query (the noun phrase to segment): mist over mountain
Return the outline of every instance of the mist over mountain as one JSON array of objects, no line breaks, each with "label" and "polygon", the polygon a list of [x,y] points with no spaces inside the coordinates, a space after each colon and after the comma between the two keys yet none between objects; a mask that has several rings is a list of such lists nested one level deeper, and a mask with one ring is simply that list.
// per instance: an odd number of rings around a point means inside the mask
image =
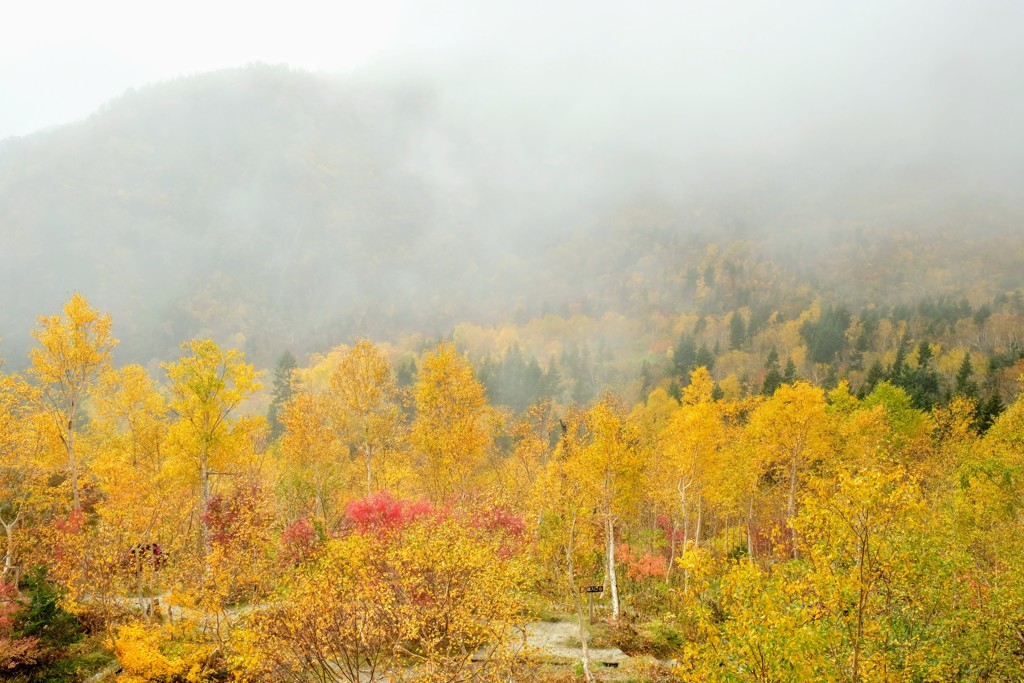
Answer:
[{"label": "mist over mountain", "polygon": [[[729,112],[727,96],[714,97],[713,79],[684,64],[673,87],[666,65],[641,73],[642,59],[623,72],[610,63],[579,67],[580,48],[546,74],[538,62],[511,63],[497,59],[413,68],[382,67],[344,78],[261,65],[182,78],[127,92],[84,121],[0,142],[0,287],[9,294],[0,315],[1,352],[16,368],[24,360],[35,315],[56,310],[71,290],[80,291],[114,317],[122,361],[172,358],[181,339],[209,336],[241,348],[265,365],[283,350],[318,351],[360,335],[447,334],[458,321],[490,323],[569,310],[678,313],[696,306],[675,283],[692,271],[706,245],[739,243],[823,293],[838,292],[859,304],[883,296],[962,293],[976,272],[999,273],[984,293],[1022,286],[1013,262],[1022,234],[1020,137],[1007,135],[1016,102],[1010,95],[986,122],[970,101],[937,111],[945,86],[905,93],[906,102],[890,111],[856,93],[801,99],[798,92],[767,92],[778,65],[768,69],[761,107]],[[887,93],[901,92],[876,63],[866,65]]]},{"label": "mist over mountain", "polygon": [[25,291],[4,314],[5,337],[73,289],[83,291],[114,314],[122,331],[129,325],[160,353],[174,340],[196,335],[247,335],[236,342],[256,349],[311,341],[320,344],[372,313],[385,325],[420,315],[419,302],[448,296],[474,263],[453,271],[463,257],[461,244],[473,233],[459,220],[439,221],[474,199],[465,192],[451,207],[438,207],[437,188],[416,163],[427,156],[436,168],[446,161],[417,147],[459,145],[437,125],[428,93],[418,90],[349,87],[279,68],[258,67],[180,80],[126,94],[83,123],[5,143],[0,161],[0,209],[7,239],[3,268],[6,291]]}]

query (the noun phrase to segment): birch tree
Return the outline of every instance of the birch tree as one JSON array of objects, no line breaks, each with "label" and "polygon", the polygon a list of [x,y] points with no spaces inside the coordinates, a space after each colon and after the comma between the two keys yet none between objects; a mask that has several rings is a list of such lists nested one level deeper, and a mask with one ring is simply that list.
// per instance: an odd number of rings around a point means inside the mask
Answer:
[{"label": "birch tree", "polygon": [[41,316],[38,320],[38,327],[30,333],[39,345],[30,351],[31,366],[27,374],[35,383],[37,409],[52,422],[64,450],[71,487],[73,510],[81,507],[80,477],[82,464],[76,443],[79,419],[83,414],[83,405],[101,370],[110,366],[110,352],[119,341],[111,335],[111,318],[91,308],[84,296],[75,293],[63,308],[63,316]]}]

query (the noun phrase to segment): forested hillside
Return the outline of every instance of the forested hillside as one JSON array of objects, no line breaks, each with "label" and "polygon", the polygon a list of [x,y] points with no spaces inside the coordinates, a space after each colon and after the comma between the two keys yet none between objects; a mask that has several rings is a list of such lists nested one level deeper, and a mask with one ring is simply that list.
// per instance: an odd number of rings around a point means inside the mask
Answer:
[{"label": "forested hillside", "polygon": [[[540,123],[515,127],[459,98],[466,84],[446,79],[332,79],[276,67],[254,66],[171,81],[128,92],[82,122],[0,142],[0,285],[9,295],[0,315],[1,347],[11,366],[21,367],[30,342],[26,334],[39,310],[53,310],[73,291],[83,291],[122,322],[121,359],[152,365],[173,354],[179,339],[204,336],[241,348],[266,367],[283,352],[316,353],[364,335],[400,339],[412,334],[448,337],[459,323],[490,326],[580,315],[625,317],[644,327],[691,314],[721,315],[742,307],[794,316],[817,296],[856,313],[864,306],[918,305],[921,301],[965,298],[975,307],[1022,286],[1019,264],[1024,245],[1020,202],[969,185],[954,164],[925,174],[915,167],[881,166],[872,175],[837,176],[837,160],[823,159],[820,175],[787,179],[762,162],[722,180],[721,162],[688,156],[685,150],[642,156],[610,135],[598,153],[584,112],[551,116],[548,130]],[[630,347],[633,357],[646,352],[646,342]]]},{"label": "forested hillside", "polygon": [[[816,304],[796,317],[751,325],[739,310],[721,318],[700,317],[679,339],[664,378],[647,365],[637,398],[580,389],[586,353],[575,350],[543,368],[516,347],[477,366],[454,343],[425,344],[419,353],[362,339],[302,364],[285,354],[271,377],[211,340],[191,339],[153,375],[139,365],[114,365],[115,324],[76,293],[58,314],[39,317],[27,371],[0,376],[0,522],[4,526],[0,662],[13,680],[79,680],[99,670],[127,681],[298,680],[601,680],[617,676],[590,659],[588,641],[628,652],[621,675],[634,680],[959,680],[1014,680],[1024,675],[1024,547],[1021,543],[1021,390],[1020,297],[1002,296],[975,311],[966,301],[859,314]],[[525,648],[529,623],[542,618],[575,623],[578,675],[567,673],[565,660]],[[952,330],[993,343],[992,355],[908,340],[911,333],[941,340]],[[594,618],[580,597],[583,587],[601,589]],[[872,361],[857,386],[836,378]],[[272,395],[266,419],[252,399],[263,390]],[[727,364],[736,370],[717,382],[708,369]],[[763,371],[752,348],[770,345]],[[807,367],[824,376],[800,377]]]}]

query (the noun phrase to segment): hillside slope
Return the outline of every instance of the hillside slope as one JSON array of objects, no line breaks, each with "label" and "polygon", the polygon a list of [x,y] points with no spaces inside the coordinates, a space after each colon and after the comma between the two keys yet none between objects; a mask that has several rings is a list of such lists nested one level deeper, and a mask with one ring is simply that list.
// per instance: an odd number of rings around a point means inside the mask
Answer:
[{"label": "hillside slope", "polygon": [[[7,294],[0,312],[0,352],[15,368],[23,363],[35,314],[56,309],[76,289],[116,320],[122,361],[174,358],[180,340],[207,335],[243,349],[265,366],[287,347],[299,352],[326,349],[355,335],[448,334],[458,321],[493,323],[565,311],[617,311],[629,316],[723,309],[758,303],[772,307],[798,289],[864,301],[975,294],[977,299],[1024,285],[1016,267],[1024,238],[1019,206],[986,200],[960,187],[949,169],[886,170],[869,177],[809,180],[805,173],[788,178],[765,164],[743,173],[719,175],[713,191],[697,180],[702,168],[667,148],[661,156],[637,157],[613,134],[595,148],[595,131],[573,137],[571,122],[586,120],[585,112],[550,112],[551,128],[533,131],[529,119],[503,119],[500,112],[482,112],[451,94],[469,90],[480,102],[502,86],[474,83],[329,78],[263,65],[184,78],[128,92],[83,122],[0,142],[0,288]],[[693,287],[709,244],[740,244],[759,265],[759,279],[739,284],[740,297],[697,300]]]}]

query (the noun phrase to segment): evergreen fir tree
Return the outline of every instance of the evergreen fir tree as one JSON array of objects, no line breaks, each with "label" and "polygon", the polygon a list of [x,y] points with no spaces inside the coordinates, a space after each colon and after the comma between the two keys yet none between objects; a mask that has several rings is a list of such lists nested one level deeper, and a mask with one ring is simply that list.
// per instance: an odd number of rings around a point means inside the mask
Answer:
[{"label": "evergreen fir tree", "polygon": [[694,339],[689,335],[684,334],[680,338],[674,350],[673,361],[674,376],[686,379],[693,368],[696,357],[697,351],[696,345]]},{"label": "evergreen fir tree", "polygon": [[906,378],[906,371],[907,339],[905,335],[900,341],[897,347],[896,356],[893,363],[890,367],[886,378],[895,385],[905,388]]},{"label": "evergreen fir tree", "polygon": [[858,392],[858,397],[863,398],[872,392],[877,385],[886,379],[886,371],[880,360],[876,359],[869,369],[863,384]]},{"label": "evergreen fir tree", "polygon": [[931,366],[933,354],[928,343],[923,341],[919,345],[917,351],[917,369],[905,371],[905,382],[904,387],[911,396],[914,406],[923,410],[929,410],[940,400],[940,387],[938,374]]},{"label": "evergreen fir tree", "polygon": [[[835,364],[829,364],[827,367],[827,371],[822,383],[822,387],[828,391],[837,387],[839,382],[839,377],[837,368]],[[783,374],[788,374],[791,368],[792,359],[787,364],[786,373]],[[792,374],[795,382],[795,377],[796,369],[794,363],[792,366]]]},{"label": "evergreen fir tree", "polygon": [[767,372],[762,384],[761,393],[766,396],[772,396],[778,388],[783,382],[783,377],[779,367],[779,357],[776,350],[773,346],[769,351],[765,365]]},{"label": "evergreen fir tree", "polygon": [[418,371],[415,359],[410,357],[399,364],[396,373],[396,383],[399,388],[405,388],[412,385]]},{"label": "evergreen fir tree", "polygon": [[956,395],[974,399],[978,399],[978,385],[973,379],[973,367],[971,362],[970,353],[966,353],[956,376],[953,393]]},{"label": "evergreen fir tree", "polygon": [[[710,351],[706,345],[702,344],[696,352],[693,368],[704,367],[710,371],[713,368],[715,360],[715,355]],[[686,379],[688,380],[688,375]]]},{"label": "evergreen fir tree", "polygon": [[789,358],[782,375],[783,382],[787,384],[791,384],[797,381],[797,368],[792,358]]},{"label": "evergreen fir tree", "polygon": [[641,376],[641,385],[638,400],[645,403],[647,398],[653,385],[653,375],[650,363],[645,359],[642,364],[640,378]]},{"label": "evergreen fir tree", "polygon": [[746,338],[746,326],[743,318],[738,311],[732,313],[730,324],[730,333],[729,344],[731,350],[737,350],[741,348]]},{"label": "evergreen fir tree", "polygon": [[284,405],[292,395],[292,375],[297,366],[297,361],[294,355],[289,351],[285,351],[278,359],[274,372],[271,404],[268,409],[267,418],[270,427],[272,440],[278,438],[284,431],[283,425],[280,421],[280,412]]},{"label": "evergreen fir tree", "polygon": [[800,327],[800,333],[807,345],[810,360],[816,363],[833,363],[837,356],[845,350],[846,344],[846,332],[849,327],[851,318],[849,312],[842,306],[836,308],[830,306],[823,310],[817,322],[807,321]]},{"label": "evergreen fir tree", "polygon": [[562,379],[557,360],[552,358],[543,374],[542,380],[541,397],[554,398],[558,396],[561,392],[561,387]]},{"label": "evergreen fir tree", "polygon": [[1001,413],[1005,410],[1005,406],[1002,401],[998,391],[993,391],[989,398],[980,405],[978,411],[978,426],[979,432],[984,433],[989,429]]}]

